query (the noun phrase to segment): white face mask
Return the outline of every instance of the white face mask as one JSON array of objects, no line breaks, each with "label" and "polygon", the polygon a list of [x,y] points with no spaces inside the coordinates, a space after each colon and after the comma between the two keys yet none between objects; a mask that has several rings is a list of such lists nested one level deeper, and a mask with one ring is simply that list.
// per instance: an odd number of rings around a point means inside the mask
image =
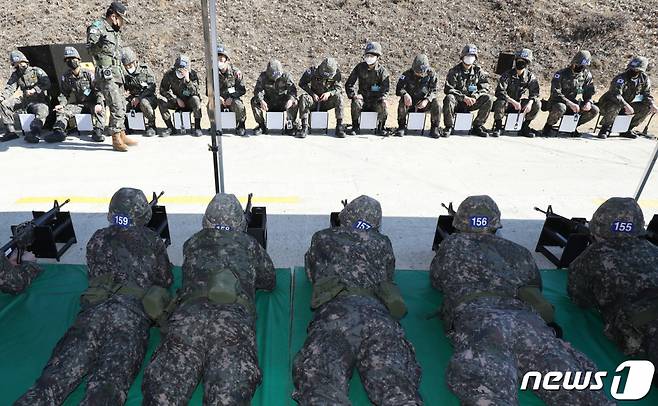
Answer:
[{"label": "white face mask", "polygon": [[364,60],[368,65],[372,65],[376,63],[377,59],[377,56],[371,55],[366,55],[365,57],[364,55]]},{"label": "white face mask", "polygon": [[183,73],[182,73],[178,70],[176,70],[176,75],[178,79],[183,79],[184,77]]},{"label": "white face mask", "polygon": [[473,65],[476,59],[477,58],[473,55],[465,55],[463,59],[464,64],[469,65]]},{"label": "white face mask", "polygon": [[133,74],[136,72],[137,68],[134,66],[132,67],[127,69],[128,73]]},{"label": "white face mask", "polygon": [[224,70],[228,67],[228,63],[227,62],[223,62],[219,61],[218,64],[218,68],[223,71]]}]

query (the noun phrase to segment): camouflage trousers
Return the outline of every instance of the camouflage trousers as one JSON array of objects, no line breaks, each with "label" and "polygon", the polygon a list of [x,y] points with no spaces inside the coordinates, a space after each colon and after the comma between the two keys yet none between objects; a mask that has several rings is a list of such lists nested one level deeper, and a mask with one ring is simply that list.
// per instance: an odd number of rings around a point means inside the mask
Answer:
[{"label": "camouflage trousers", "polygon": [[40,274],[41,270],[37,264],[33,262],[24,261],[21,265],[15,266],[9,261],[5,255],[0,255],[0,292],[11,294],[18,294],[25,290],[31,283],[34,278]]},{"label": "camouflage trousers", "polygon": [[[519,111],[515,110],[511,104],[504,99],[497,99],[493,104],[494,120],[498,121],[498,120],[502,121],[507,113],[519,113]],[[524,117],[524,122],[530,123],[531,121],[535,119],[540,109],[540,103],[535,99],[530,110]],[[521,102],[522,109],[524,109],[528,103],[530,99],[521,99],[520,104]]]},{"label": "camouflage trousers", "polygon": [[132,105],[131,99],[134,97],[130,96],[126,105],[126,112],[130,112],[132,110],[141,111],[143,114],[147,129],[149,127],[155,128],[156,120],[155,110],[158,106],[158,100],[156,96],[150,96],[139,98],[139,103],[136,107]]},{"label": "camouflage trousers", "polygon": [[425,112],[429,110],[431,115],[431,127],[438,127],[440,124],[441,108],[436,98],[431,102],[423,109],[416,109],[415,106],[422,100],[412,100],[412,107],[407,107],[404,103],[404,99],[405,98],[401,97],[398,106],[397,115],[398,113],[398,126],[402,128],[406,128],[408,112]]},{"label": "camouflage trousers", "polygon": [[[466,305],[454,318],[453,330],[450,334],[455,350],[446,372],[448,386],[464,405],[518,405],[519,380],[529,371],[537,371],[545,374],[550,371],[592,371],[593,375],[597,369],[594,363],[566,342],[555,337],[554,332],[537,313],[528,309],[525,304],[513,299],[488,297],[478,299]],[[606,397],[604,391],[539,390],[534,393],[548,405],[590,405],[603,406],[616,404]]]},{"label": "camouflage trousers", "polygon": [[[569,111],[569,115],[573,114],[572,110],[568,108],[566,104],[561,102],[555,102],[549,101],[549,113],[545,126],[552,126],[558,123],[559,120]],[[599,108],[592,103],[591,108],[588,112],[581,111],[580,116],[578,123],[578,126],[582,125],[594,119],[599,113]],[[580,102],[581,109],[584,104],[583,102]]]},{"label": "camouflage trousers", "polygon": [[146,351],[149,334],[150,321],[144,314],[113,299],[111,299],[80,312],[73,324],[55,346],[50,359],[35,383],[14,405],[19,406],[33,406],[38,405],[49,406],[62,404],[67,397],[81,382],[86,375],[88,379],[85,395],[80,405],[123,405],[127,398],[127,393],[141,366]]},{"label": "camouflage trousers", "polygon": [[299,113],[302,123],[308,123],[311,112],[320,111],[325,112],[335,108],[335,116],[337,121],[343,121],[343,100],[340,94],[338,94],[331,96],[325,101],[321,101],[315,102],[310,94],[304,93],[299,98]]},{"label": "camouflage trousers", "polygon": [[0,107],[0,118],[6,127],[13,127],[15,123],[14,113],[26,113],[35,115],[35,119],[31,125],[31,130],[40,130],[43,126],[49,113],[49,108],[46,103],[36,102],[23,102],[22,97],[12,97],[3,101]]},{"label": "camouflage trousers", "polygon": [[443,103],[444,127],[454,127],[454,118],[456,113],[470,112],[477,110],[478,112],[476,117],[473,122],[473,127],[478,127],[484,125],[490,113],[493,103],[492,95],[486,94],[482,95],[477,98],[475,104],[468,106],[462,101],[458,101],[456,97],[450,94],[444,98]]},{"label": "camouflage trousers", "polygon": [[227,110],[234,113],[236,118],[236,123],[239,127],[242,123],[243,128],[246,120],[246,109],[241,99],[236,98],[232,100],[231,105],[227,106],[221,106],[222,112]]},{"label": "camouflage trousers", "polygon": [[350,405],[348,394],[349,381],[356,365],[369,399],[377,406],[410,406],[423,404],[418,390],[420,381],[421,369],[415,358],[415,351],[407,340],[400,324],[391,317],[384,305],[372,298],[353,296],[334,298],[316,311],[308,329],[308,336],[303,347],[294,359],[293,378],[296,390],[292,396],[301,406],[327,406]]},{"label": "camouflage trousers", "polygon": [[256,389],[261,381],[261,373],[258,366],[253,316],[242,305],[217,305],[201,299],[179,307],[169,319],[167,333],[145,371],[142,388],[144,398],[143,405],[186,405],[200,380],[203,382],[204,394],[203,405],[249,405]]},{"label": "camouflage trousers", "polygon": [[125,130],[125,113],[126,115],[125,104],[124,87],[123,83],[118,83],[111,80],[99,80],[98,85],[104,97],[105,103],[109,110],[109,121],[108,128],[110,134],[114,134],[123,130]]},{"label": "camouflage trousers", "polygon": [[[617,115],[620,114],[625,114],[623,110],[624,105],[616,100],[603,99],[602,97],[598,104],[601,116],[601,126],[612,126]],[[635,102],[633,103],[629,103],[634,110],[634,114],[630,124],[629,131],[636,127],[638,125],[646,118],[650,111],[651,107],[650,103],[640,102]]]},{"label": "camouflage trousers", "polygon": [[[285,98],[272,100],[264,99],[268,105],[268,112],[286,112],[286,120],[294,124],[296,122],[299,105],[297,98],[293,98],[294,102],[292,107],[287,110],[286,111],[285,106],[290,97],[286,96]],[[261,109],[260,102],[258,102],[254,96],[250,101],[255,121],[262,128],[267,127],[265,121],[266,112]]]},{"label": "camouflage trousers", "polygon": [[192,112],[195,119],[200,121],[202,117],[202,104],[201,100],[199,96],[196,95],[185,98],[181,98],[185,104],[185,108],[180,108],[178,104],[176,99],[168,101],[162,99],[158,99],[158,103],[161,115],[164,121],[166,122],[171,120],[171,114],[170,110],[175,110],[188,112]]},{"label": "camouflage trousers", "polygon": [[95,103],[91,103],[79,104],[68,104],[61,110],[57,112],[55,124],[53,125],[53,129],[59,129],[63,131],[67,129],[69,122],[73,119],[76,114],[87,113],[92,115],[92,124],[95,129],[104,129],[105,112],[104,105],[102,113],[96,114],[95,111]]},{"label": "camouflage trousers", "polygon": [[385,100],[373,99],[368,100],[364,99],[359,99],[353,98],[351,102],[351,115],[353,126],[358,127],[360,123],[360,115],[362,111],[371,112],[377,112],[378,114],[377,120],[380,125],[385,125],[387,118],[387,108]]}]

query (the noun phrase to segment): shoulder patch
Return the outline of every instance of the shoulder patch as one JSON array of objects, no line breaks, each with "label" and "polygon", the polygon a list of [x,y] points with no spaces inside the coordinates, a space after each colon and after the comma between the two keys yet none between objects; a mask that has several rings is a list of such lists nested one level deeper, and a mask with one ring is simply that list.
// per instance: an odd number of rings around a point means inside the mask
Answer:
[{"label": "shoulder patch", "polygon": [[624,84],[625,82],[623,78],[618,78],[620,79],[617,79],[616,83],[620,84]]},{"label": "shoulder patch", "polygon": [[102,26],[102,21],[100,20],[96,20],[92,23],[92,27],[101,28]]},{"label": "shoulder patch", "polygon": [[404,80],[405,79],[405,75],[401,75],[400,78],[400,80]]},{"label": "shoulder patch", "polygon": [[559,79],[561,77],[560,73],[555,73],[554,77],[555,79]]}]

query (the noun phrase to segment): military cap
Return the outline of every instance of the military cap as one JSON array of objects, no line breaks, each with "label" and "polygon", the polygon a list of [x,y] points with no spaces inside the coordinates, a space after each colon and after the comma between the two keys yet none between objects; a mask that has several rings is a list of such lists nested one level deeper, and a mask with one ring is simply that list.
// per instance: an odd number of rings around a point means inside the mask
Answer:
[{"label": "military cap", "polygon": [[177,58],[173,67],[177,69],[182,68],[186,68],[189,70],[191,66],[191,62],[190,57],[184,54],[180,54]]},{"label": "military cap", "polygon": [[129,21],[127,15],[128,10],[126,5],[119,1],[113,1],[110,5],[108,9],[108,11],[114,12],[115,13],[122,17],[125,22],[129,24]]},{"label": "military cap", "polygon": [[382,211],[380,203],[375,199],[365,195],[361,195],[347,204],[339,214],[339,219],[341,227],[351,228],[361,230],[375,229],[378,230],[381,224],[382,216]]},{"label": "military cap", "polygon": [[230,231],[247,231],[247,223],[243,209],[239,201],[235,195],[231,194],[217,193],[207,207],[202,222],[203,228],[212,228]]},{"label": "military cap", "polygon": [[368,42],[364,50],[364,54],[372,54],[377,56],[381,56],[382,52],[382,48],[380,44],[377,42]]},{"label": "military cap", "polygon": [[459,206],[453,220],[453,226],[458,230],[462,232],[481,233],[493,233],[502,226],[500,219],[501,215],[498,206],[492,198],[486,195],[480,195],[476,196],[468,196]]},{"label": "military cap", "polygon": [[9,55],[10,62],[13,66],[14,65],[20,62],[25,62],[29,63],[29,61],[25,55],[20,51],[16,50],[10,52],[10,57]]},{"label": "military cap", "polygon": [[218,44],[217,47],[217,54],[220,55],[224,55],[227,59],[231,59],[231,53],[229,49],[222,44]]},{"label": "military cap", "polygon": [[277,79],[283,75],[283,67],[280,61],[276,59],[271,59],[268,63],[266,71],[267,75],[270,79],[276,80]]},{"label": "military cap", "polygon": [[318,67],[318,71],[321,76],[328,78],[335,76],[338,70],[338,65],[335,59],[331,57],[326,57],[321,63]]},{"label": "military cap", "polygon": [[589,228],[591,233],[596,237],[602,239],[637,237],[644,234],[644,218],[642,210],[634,199],[628,198],[613,197],[604,202],[595,212],[592,217]]},{"label": "military cap", "polygon": [[529,49],[524,48],[519,50],[515,53],[515,58],[526,60],[530,64],[533,60],[533,54],[531,50]]},{"label": "military cap", "polygon": [[590,52],[586,50],[581,50],[576,53],[576,54],[572,59],[571,64],[574,65],[578,65],[589,66],[591,63],[592,57]]},{"label": "military cap", "polygon": [[627,66],[627,69],[638,70],[636,71],[646,72],[646,70],[648,66],[648,60],[646,57],[638,56],[634,56],[629,62]]},{"label": "military cap", "polygon": [[414,59],[412,64],[412,68],[415,73],[419,74],[423,74],[427,72],[430,68],[428,56],[424,54],[418,54]]},{"label": "military cap", "polygon": [[141,226],[145,225],[150,221],[152,214],[152,210],[145,195],[141,190],[132,188],[121,188],[112,196],[109,207],[108,218],[111,224],[125,227],[133,225]]},{"label": "military cap", "polygon": [[478,57],[478,51],[477,47],[473,44],[466,44],[463,48],[460,54],[460,58],[463,58],[464,56],[471,55]]},{"label": "military cap", "polygon": [[121,60],[123,65],[127,65],[137,61],[137,57],[133,49],[129,47],[127,47],[122,49],[121,58]]},{"label": "military cap", "polygon": [[81,59],[80,55],[76,48],[68,46],[64,48],[64,60],[68,59],[73,58]]}]

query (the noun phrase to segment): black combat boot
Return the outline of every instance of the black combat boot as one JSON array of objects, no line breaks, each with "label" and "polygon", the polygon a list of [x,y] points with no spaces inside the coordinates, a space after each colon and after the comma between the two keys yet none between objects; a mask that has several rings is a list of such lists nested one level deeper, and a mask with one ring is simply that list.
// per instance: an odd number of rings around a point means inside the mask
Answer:
[{"label": "black combat boot", "polygon": [[248,137],[248,136],[245,129],[245,122],[243,121],[239,123],[238,122],[236,129],[236,135],[243,137]]},{"label": "black combat boot", "polygon": [[335,132],[337,137],[340,138],[345,138],[346,136],[345,130],[341,120],[337,120],[336,128]]},{"label": "black combat boot", "polygon": [[149,123],[147,126],[145,133],[142,135],[145,137],[152,137],[156,135],[155,124],[156,123]]},{"label": "black combat boot", "polygon": [[203,135],[203,133],[201,127],[201,119],[199,118],[195,118],[195,122],[194,129],[191,135],[195,137],[199,137]]},{"label": "black combat boot", "polygon": [[441,133],[441,137],[442,137],[446,138],[451,136],[454,130],[454,128],[450,126],[446,127],[445,127]]},{"label": "black combat boot", "polygon": [[5,129],[5,133],[1,139],[0,138],[0,142],[7,142],[19,138],[18,134],[16,132],[14,127],[10,125],[7,125]]},{"label": "black combat boot", "polygon": [[555,137],[556,133],[553,127],[553,126],[547,124],[543,127],[542,134],[543,137]]},{"label": "black combat boot", "polygon": [[352,124],[352,126],[348,133],[348,135],[352,136],[360,134],[360,123],[355,121],[353,121]]},{"label": "black combat boot", "polygon": [[405,135],[406,125],[406,123],[402,122],[398,122],[398,127],[396,131],[395,132],[395,136],[402,137]]},{"label": "black combat boot", "polygon": [[535,131],[531,128],[530,127],[530,122],[524,121],[520,130],[518,134],[520,136],[531,138],[534,138],[536,135]]},{"label": "black combat boot", "polygon": [[25,141],[29,143],[35,143],[35,144],[40,142],[41,128],[42,127],[41,123],[40,123],[35,120],[32,124],[31,127],[31,131],[25,135]]},{"label": "black combat boot", "polygon": [[161,131],[159,136],[162,137],[167,137],[172,134],[176,134],[176,131],[172,122],[170,118],[169,120],[165,120],[165,122],[166,128]]},{"label": "black combat boot", "polygon": [[264,125],[258,125],[258,126],[254,128],[253,133],[254,131],[254,135],[268,134],[268,130],[266,126]]},{"label": "black combat boot", "polygon": [[619,134],[619,136],[625,138],[634,139],[638,138],[638,134],[630,130],[627,131]]},{"label": "black combat boot", "polygon": [[441,135],[440,129],[439,129],[438,125],[434,124],[431,124],[430,133],[429,131],[429,136],[432,138],[438,139]]},{"label": "black combat boot", "polygon": [[387,137],[388,135],[389,134],[385,131],[384,124],[385,123],[378,123],[376,130],[376,135],[379,136]]},{"label": "black combat boot", "polygon": [[611,126],[609,125],[605,125],[601,127],[597,136],[601,139],[605,139],[609,137],[611,132]]},{"label": "black combat boot", "polygon": [[65,141],[66,139],[66,133],[60,128],[55,128],[52,133],[48,134],[44,136],[44,140],[49,143],[53,143]]},{"label": "black combat boot", "polygon": [[495,120],[494,125],[490,134],[493,137],[499,137],[502,135],[503,131],[503,125],[502,120]]},{"label": "black combat boot", "polygon": [[490,135],[489,134],[483,126],[476,126],[472,128],[471,133],[473,135],[483,137],[487,137]]},{"label": "black combat boot", "polygon": [[93,142],[103,142],[105,141],[105,137],[103,133],[103,130],[99,128],[94,128],[93,132],[91,137]]}]

